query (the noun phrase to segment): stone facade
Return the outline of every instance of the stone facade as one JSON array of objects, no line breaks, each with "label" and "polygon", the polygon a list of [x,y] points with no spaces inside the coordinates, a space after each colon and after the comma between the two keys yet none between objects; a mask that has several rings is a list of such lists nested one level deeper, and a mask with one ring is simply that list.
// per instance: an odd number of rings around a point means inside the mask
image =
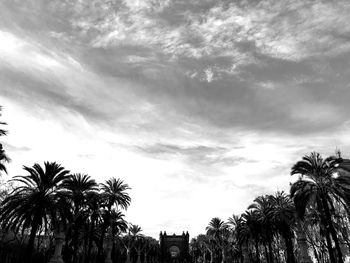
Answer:
[{"label": "stone facade", "polygon": [[189,247],[189,236],[188,232],[181,235],[167,235],[166,232],[162,233],[161,231],[160,236],[160,255],[161,263],[183,263],[190,262]]}]

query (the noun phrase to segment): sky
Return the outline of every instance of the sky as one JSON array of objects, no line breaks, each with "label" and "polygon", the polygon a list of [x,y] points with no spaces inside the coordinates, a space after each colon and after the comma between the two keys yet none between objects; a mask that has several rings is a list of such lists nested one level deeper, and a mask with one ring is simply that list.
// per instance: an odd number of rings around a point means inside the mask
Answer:
[{"label": "sky", "polygon": [[339,148],[346,157],[350,149],[350,102],[350,2],[346,0],[330,1],[300,0],[98,0],[0,0],[0,104],[3,108],[2,121],[6,121],[9,135],[0,139],[12,160],[8,166],[9,174],[1,177],[8,179],[16,175],[25,175],[21,166],[55,160],[73,173],[86,173],[101,183],[112,177],[120,178],[130,185],[131,205],[125,213],[127,220],[142,227],[144,234],[158,237],[160,231],[179,234],[187,230],[192,237],[204,231],[212,217],[219,217],[224,220],[233,215],[242,213],[256,196],[289,189],[289,184],[297,178],[290,176],[290,167],[306,154],[315,151],[331,156]]}]

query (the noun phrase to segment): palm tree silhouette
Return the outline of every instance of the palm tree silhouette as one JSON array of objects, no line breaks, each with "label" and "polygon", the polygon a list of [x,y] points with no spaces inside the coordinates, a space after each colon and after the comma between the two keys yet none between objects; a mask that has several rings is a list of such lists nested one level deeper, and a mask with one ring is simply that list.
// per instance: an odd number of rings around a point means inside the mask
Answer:
[{"label": "palm tree silhouette", "polygon": [[226,251],[229,244],[228,243],[229,231],[227,223],[226,223],[219,218],[215,217],[210,221],[208,226],[206,227],[207,235],[214,240],[220,249],[221,251],[222,259],[222,263],[226,261]]},{"label": "palm tree silhouette", "polygon": [[64,192],[69,201],[71,205],[72,211],[72,224],[73,236],[72,240],[73,246],[73,263],[76,263],[77,259],[79,232],[80,228],[84,225],[86,217],[86,209],[87,198],[91,193],[97,189],[97,183],[89,175],[77,173],[71,175],[63,182]]},{"label": "palm tree silhouette", "polygon": [[120,208],[126,210],[130,204],[131,200],[130,196],[126,191],[130,189],[129,185],[124,183],[122,179],[111,178],[101,185],[101,195],[104,201],[103,206],[105,209],[104,213],[108,216],[104,216],[104,222],[101,228],[101,233],[98,248],[98,254],[100,259],[102,257],[103,245],[103,241],[105,237],[106,232],[108,229],[112,229],[112,221],[108,215],[110,215],[113,208],[119,209]]},{"label": "palm tree silhouette", "polygon": [[235,247],[234,246],[234,251],[236,255],[240,260],[242,263],[243,261],[243,256],[242,245],[240,241],[239,243],[238,232],[238,228],[242,221],[242,220],[241,216],[240,216],[233,214],[232,217],[228,218],[228,223],[227,223],[231,232],[231,234],[233,238]]},{"label": "palm tree silhouette", "polygon": [[[273,208],[271,204],[269,196],[265,195],[266,196],[259,196],[255,198],[254,203],[249,206],[248,209],[251,209],[257,217],[258,222],[261,226],[261,237],[263,242],[268,245],[269,253],[265,258],[269,258],[268,262],[273,263],[273,257],[272,246],[274,231],[275,231],[274,226],[271,219],[271,212]],[[266,245],[265,248],[265,252],[267,255],[266,249]]]},{"label": "palm tree silhouette", "polygon": [[128,231],[127,235],[126,235],[122,238],[122,242],[126,251],[126,257],[127,255],[126,263],[130,263],[131,262],[130,257],[132,248],[135,246],[135,242],[138,238],[142,237],[142,233],[141,235],[142,230],[140,226],[132,224],[130,224],[127,231]]},{"label": "palm tree silhouette", "polygon": [[261,240],[262,225],[259,219],[259,216],[257,212],[253,210],[247,210],[246,212],[242,214],[241,219],[241,221],[237,228],[238,237],[240,242],[248,247],[249,241],[253,241],[254,243],[256,255],[256,263],[260,263],[260,257],[259,244]]},{"label": "palm tree silhouette", "polygon": [[12,181],[16,182],[21,184],[9,196],[5,198],[1,205],[1,210],[0,219],[5,229],[13,229],[16,233],[21,229],[31,228],[26,252],[26,258],[30,263],[35,238],[37,233],[42,227],[47,228],[49,221],[54,225],[58,223],[60,211],[63,211],[64,206],[58,193],[62,188],[62,183],[67,177],[69,171],[55,162],[44,162],[44,169],[37,163],[30,167],[24,166],[23,169],[29,174],[24,176],[16,176]]},{"label": "palm tree silhouette", "polygon": [[201,234],[197,236],[197,240],[199,244],[199,246],[201,250],[203,255],[203,259],[205,259],[206,253],[206,251],[208,251],[210,255],[210,263],[213,263],[214,261],[214,255],[216,247],[216,244],[213,238],[212,238],[207,235],[205,235]]},{"label": "palm tree silhouette", "polygon": [[0,172],[2,171],[6,173],[7,173],[7,169],[6,168],[5,163],[9,163],[10,162],[10,158],[7,155],[4,149],[3,148],[2,144],[0,142]]},{"label": "palm tree silhouette", "polygon": [[[92,192],[88,194],[87,201],[86,206],[87,204],[87,210],[88,216],[87,220],[88,228],[88,243],[87,254],[85,263],[87,263],[90,261],[92,249],[93,247],[93,241],[97,239],[96,234],[96,230],[98,226],[102,224],[103,220],[103,210],[100,208],[103,206],[104,202],[105,201],[100,193],[96,192]],[[97,241],[95,245],[98,245]]]},{"label": "palm tree silhouette", "polygon": [[290,197],[283,192],[278,192],[274,195],[269,195],[269,201],[272,207],[270,211],[268,216],[269,216],[272,224],[281,235],[285,241],[287,256],[287,263],[295,263],[294,251],[293,244],[294,231],[293,230],[295,226],[296,222],[295,213],[295,209],[294,204]]},{"label": "palm tree silhouette", "polygon": [[341,173],[336,173],[338,161],[336,157],[329,157],[324,160],[319,153],[313,152],[311,154],[305,156],[292,167],[291,175],[298,174],[301,176],[296,182],[292,184],[290,192],[294,202],[298,216],[303,219],[307,208],[311,206],[316,207],[320,215],[321,224],[322,224],[326,232],[327,247],[331,263],[336,262],[335,256],[333,251],[331,238],[333,239],[336,249],[338,261],[339,263],[343,263],[342,251],[341,251],[337,233],[332,219],[331,208],[333,208],[333,198],[343,203],[348,203],[348,198],[350,195],[350,177]]}]

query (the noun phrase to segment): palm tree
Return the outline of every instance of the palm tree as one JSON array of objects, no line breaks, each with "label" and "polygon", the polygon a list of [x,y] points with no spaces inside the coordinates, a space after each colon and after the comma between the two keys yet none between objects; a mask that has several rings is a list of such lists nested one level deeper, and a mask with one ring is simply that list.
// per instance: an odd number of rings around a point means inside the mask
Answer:
[{"label": "palm tree", "polygon": [[10,158],[7,155],[4,149],[3,148],[2,144],[0,142],[0,172],[2,171],[6,173],[7,173],[7,169],[6,168],[5,163],[9,163],[10,162]]},{"label": "palm tree", "polygon": [[71,175],[64,181],[62,185],[65,189],[65,193],[72,206],[73,222],[72,221],[73,227],[73,263],[77,261],[78,242],[79,236],[79,231],[80,227],[84,225],[84,214],[86,216],[86,209],[83,209],[83,206],[86,206],[87,198],[92,192],[96,191],[97,187],[96,181],[92,179],[89,175],[77,173]]},{"label": "palm tree", "polygon": [[[101,184],[101,193],[102,197],[105,201],[103,205],[106,209],[105,213],[110,214],[113,207],[118,208],[124,209],[126,210],[130,204],[131,200],[130,196],[126,191],[130,189],[129,185],[124,183],[121,179],[112,178],[108,180],[103,184]],[[108,219],[109,224],[105,221],[104,225],[102,223],[101,234],[98,249],[99,259],[102,255],[103,246],[103,242],[106,232],[108,228],[112,229],[112,222]],[[109,217],[105,217],[106,220]]]},{"label": "palm tree", "polygon": [[57,217],[60,207],[56,204],[62,204],[61,200],[59,201],[58,191],[62,188],[62,183],[67,177],[69,171],[64,169],[63,167],[55,162],[44,162],[44,169],[37,163],[30,167],[24,166],[23,169],[29,174],[24,176],[18,176],[14,177],[13,181],[21,184],[2,202],[0,213],[0,221],[6,229],[10,228],[17,232],[21,229],[25,229],[30,228],[30,234],[26,252],[28,261],[30,261],[33,250],[33,247],[36,234],[41,227],[47,228],[48,222],[51,221],[53,225],[57,224]]},{"label": "palm tree", "polygon": [[[88,194],[87,199],[87,204],[88,218],[87,222],[88,226],[88,248],[86,252],[86,259],[85,263],[89,263],[90,259],[93,245],[94,237],[96,241],[95,235],[97,227],[103,222],[103,209],[101,209],[105,201],[100,193],[96,192],[92,192]],[[95,245],[98,245],[97,241]]]},{"label": "palm tree", "polygon": [[123,209],[127,209],[130,204],[131,199],[129,195],[126,191],[132,189],[128,186],[129,185],[124,183],[122,179],[111,178],[101,185],[102,194],[106,199],[106,207],[107,207],[109,211],[114,205],[119,206]]},{"label": "palm tree", "polygon": [[294,202],[298,216],[302,219],[304,218],[305,212],[308,207],[316,207],[320,215],[321,223],[326,231],[326,236],[327,246],[331,263],[336,262],[332,246],[331,238],[333,239],[336,249],[338,261],[339,263],[343,263],[342,251],[341,251],[337,233],[332,220],[331,209],[333,206],[333,201],[334,199],[344,204],[349,204],[350,190],[350,177],[341,173],[336,173],[338,162],[337,158],[329,157],[325,159],[318,153],[314,152],[305,156],[292,167],[291,175],[299,174],[300,178],[291,187],[290,192]]},{"label": "palm tree", "polygon": [[222,259],[222,263],[226,263],[226,254],[229,244],[229,231],[227,223],[226,223],[219,218],[215,217],[210,221],[208,226],[206,227],[207,233],[208,236],[213,238],[220,248],[221,249]]},{"label": "palm tree", "polygon": [[147,237],[144,238],[145,242],[144,249],[144,262],[147,263],[147,259],[149,254],[152,250],[157,250],[158,246],[158,243],[156,239],[147,236]]},{"label": "palm tree", "polygon": [[108,240],[106,250],[106,255],[105,262],[112,262],[112,258],[111,257],[112,251],[115,251],[115,245],[116,237],[127,230],[127,223],[124,218],[124,214],[112,207],[111,211],[106,211],[105,209],[103,225],[105,225],[107,228],[110,227],[108,235]]},{"label": "palm tree", "polygon": [[[242,221],[242,220],[241,216],[240,216],[233,214],[232,217],[228,218],[228,223],[227,223],[231,232],[231,234],[234,240],[235,247],[234,252],[235,250],[238,258],[241,263],[243,260],[243,254],[242,245],[238,238],[238,228]],[[238,244],[238,249],[237,247]]]},{"label": "palm tree", "polygon": [[112,209],[112,210],[109,216],[110,216],[110,220],[112,221],[111,226],[112,224],[112,229],[111,229],[113,248],[112,246],[112,251],[115,251],[116,249],[116,238],[120,236],[121,234],[126,232],[128,228],[128,226],[126,220],[124,219],[124,215],[122,212],[115,209]]},{"label": "palm tree", "polygon": [[[271,204],[269,196],[264,195],[266,196],[259,196],[255,199],[253,204],[248,207],[248,209],[252,209],[255,213],[259,222],[261,225],[261,236],[265,244],[265,248],[266,258],[268,262],[273,263],[273,256],[272,247],[274,228],[274,224],[272,223],[270,213],[273,208]],[[267,243],[269,251],[269,255],[267,255],[266,248],[266,243]]]},{"label": "palm tree", "polygon": [[131,224],[130,224],[128,228],[128,233],[122,238],[122,242],[126,251],[127,259],[126,258],[126,263],[127,263],[131,262],[130,257],[132,248],[135,246],[135,241],[139,238],[143,236],[141,233],[142,231],[141,227],[137,225]]},{"label": "palm tree", "polygon": [[206,251],[208,251],[210,255],[210,263],[213,263],[214,261],[214,254],[216,247],[215,241],[207,235],[206,235],[201,234],[197,236],[197,240],[199,244],[199,246],[203,255],[203,259],[205,263],[206,259],[205,261],[206,256]]},{"label": "palm tree", "polygon": [[248,248],[249,242],[250,241],[254,241],[255,250],[256,254],[256,263],[260,263],[260,256],[259,245],[261,238],[262,226],[259,219],[259,216],[256,211],[248,210],[241,216],[241,221],[237,228],[237,232],[239,241],[242,245],[246,245]]},{"label": "palm tree", "polygon": [[[194,262],[198,262],[198,260],[202,254],[201,251],[200,245],[197,239],[198,238],[192,238],[189,244],[190,255],[194,261]],[[203,263],[206,263],[206,260],[204,254],[203,257]]]},{"label": "palm tree", "polygon": [[269,215],[271,222],[276,228],[279,232],[285,241],[287,256],[287,263],[295,263],[294,251],[293,246],[293,240],[294,233],[293,229],[296,223],[295,216],[295,208],[293,202],[288,195],[283,192],[278,192],[274,195],[269,195],[269,201],[272,207],[273,208],[269,211]]},{"label": "palm tree", "polygon": [[136,263],[141,263],[141,255],[144,248],[146,244],[146,241],[144,236],[138,236],[140,237],[136,237],[135,241],[135,245],[134,246],[137,253],[137,259]]}]

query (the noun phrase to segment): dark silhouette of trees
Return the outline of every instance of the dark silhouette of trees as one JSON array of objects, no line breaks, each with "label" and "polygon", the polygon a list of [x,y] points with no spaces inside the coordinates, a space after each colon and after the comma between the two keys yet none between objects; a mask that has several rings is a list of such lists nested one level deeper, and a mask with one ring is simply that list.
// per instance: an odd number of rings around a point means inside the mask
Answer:
[{"label": "dark silhouette of trees", "polygon": [[[336,262],[336,255],[339,263],[343,263],[343,258],[338,236],[335,226],[332,214],[334,215],[334,202],[335,200],[345,204],[348,202],[350,194],[350,177],[343,174],[336,173],[338,163],[337,158],[329,157],[325,159],[318,153],[313,152],[309,155],[305,156],[293,166],[291,174],[298,174],[302,177],[291,186],[291,195],[294,201],[297,213],[299,218],[303,219],[308,207],[315,207],[319,213],[321,225],[325,231],[327,246],[331,263]],[[332,246],[332,238],[336,248],[336,254],[335,256]]]},{"label": "dark silhouette of trees", "polygon": [[62,166],[54,162],[45,162],[43,169],[39,164],[35,164],[31,167],[24,166],[23,169],[29,174],[22,176],[17,176],[12,180],[20,184],[16,189],[5,198],[1,205],[1,211],[0,220],[4,228],[11,229],[16,233],[20,230],[30,228],[30,233],[27,248],[26,258],[30,261],[33,250],[34,242],[36,235],[41,228],[47,228],[50,221],[54,223],[58,220],[57,216],[61,207],[59,203],[60,199],[58,193],[62,187],[62,183],[67,177],[69,171],[64,169]]}]

